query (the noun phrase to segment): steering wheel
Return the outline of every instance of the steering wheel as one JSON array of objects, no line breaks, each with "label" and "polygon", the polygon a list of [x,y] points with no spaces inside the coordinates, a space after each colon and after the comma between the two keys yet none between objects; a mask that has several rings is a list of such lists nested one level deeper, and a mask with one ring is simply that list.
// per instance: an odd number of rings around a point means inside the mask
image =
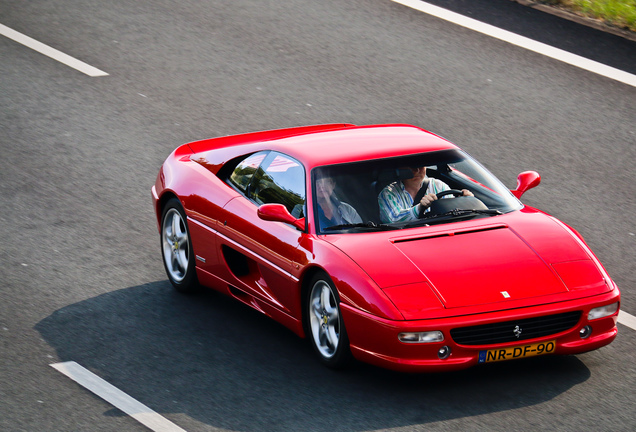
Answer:
[{"label": "steering wheel", "polygon": [[454,197],[458,197],[463,196],[463,191],[455,189],[450,189],[437,193],[436,196],[438,200],[432,202],[429,208],[430,209],[428,213],[426,213],[426,209],[421,208],[419,213],[418,218],[422,218],[425,214],[432,215],[444,212],[445,204],[449,204],[441,202],[439,199],[448,195],[453,195]]},{"label": "steering wheel", "polygon": [[439,199],[445,196],[449,195],[453,195],[456,197],[462,196],[463,195],[463,191],[455,189],[451,189],[449,190],[443,191],[436,194],[437,198]]}]

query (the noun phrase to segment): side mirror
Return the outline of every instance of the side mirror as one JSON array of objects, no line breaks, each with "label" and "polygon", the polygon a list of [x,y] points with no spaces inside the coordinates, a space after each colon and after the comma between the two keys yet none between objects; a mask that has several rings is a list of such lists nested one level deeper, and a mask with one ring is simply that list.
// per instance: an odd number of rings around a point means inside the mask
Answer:
[{"label": "side mirror", "polygon": [[519,174],[517,178],[517,185],[516,189],[511,191],[516,198],[520,198],[525,192],[539,185],[541,180],[540,176],[537,172],[533,171],[527,171]]},{"label": "side mirror", "polygon": [[258,209],[257,214],[259,218],[263,220],[287,223],[303,231],[305,230],[305,218],[297,219],[291,215],[285,206],[281,204],[263,204]]}]

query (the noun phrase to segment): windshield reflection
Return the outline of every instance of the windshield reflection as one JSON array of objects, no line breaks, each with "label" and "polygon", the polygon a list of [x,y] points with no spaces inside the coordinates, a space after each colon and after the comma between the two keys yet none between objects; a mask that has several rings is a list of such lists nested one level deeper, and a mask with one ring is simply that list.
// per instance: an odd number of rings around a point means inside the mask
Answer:
[{"label": "windshield reflection", "polygon": [[444,150],[401,157],[319,167],[312,171],[314,214],[319,233],[366,232],[370,230],[393,229],[439,223],[445,223],[477,217],[491,217],[521,208],[521,204],[499,180],[471,157],[460,150]]}]

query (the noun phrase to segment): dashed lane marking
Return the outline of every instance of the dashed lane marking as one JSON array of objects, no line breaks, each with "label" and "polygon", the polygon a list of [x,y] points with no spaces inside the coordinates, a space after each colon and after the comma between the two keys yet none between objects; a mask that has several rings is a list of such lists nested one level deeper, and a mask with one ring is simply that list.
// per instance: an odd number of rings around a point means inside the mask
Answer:
[{"label": "dashed lane marking", "polygon": [[632,329],[632,330],[636,330],[636,316],[634,316],[628,313],[621,310],[619,313],[618,322]]},{"label": "dashed lane marking", "polygon": [[392,0],[392,1],[436,17],[506,42],[580,68],[626,84],[636,88],[636,75],[614,68],[586,58],[516,34],[445,9],[430,4],[420,0]]},{"label": "dashed lane marking", "polygon": [[186,431],[149,408],[75,362],[74,361],[51,364],[52,367],[122,411],[129,415],[153,431],[158,432],[184,432]]},{"label": "dashed lane marking", "polygon": [[16,31],[4,25],[0,24],[0,34],[5,36],[40,53],[56,60],[83,73],[92,77],[107,76],[107,73],[74,58],[60,51],[42,43],[30,37]]}]

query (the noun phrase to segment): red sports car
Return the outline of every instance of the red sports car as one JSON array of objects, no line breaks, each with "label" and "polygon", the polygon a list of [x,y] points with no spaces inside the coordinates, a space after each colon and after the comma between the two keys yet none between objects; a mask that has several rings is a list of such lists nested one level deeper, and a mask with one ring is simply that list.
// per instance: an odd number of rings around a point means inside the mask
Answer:
[{"label": "red sports car", "polygon": [[445,139],[410,125],[355,126],[348,124],[330,124],[243,134],[198,141],[180,146],[164,161],[152,190],[165,268],[170,281],[178,291],[191,292],[203,286],[218,290],[275,319],[302,337],[307,336],[319,359],[328,366],[340,367],[353,358],[376,365],[403,371],[434,371],[458,369],[485,363],[549,354],[571,354],[594,350],[610,343],[616,336],[620,291],[578,232],[548,214],[520,203],[521,194],[540,183],[537,172],[520,173],[516,190],[511,191],[470,156]]}]

